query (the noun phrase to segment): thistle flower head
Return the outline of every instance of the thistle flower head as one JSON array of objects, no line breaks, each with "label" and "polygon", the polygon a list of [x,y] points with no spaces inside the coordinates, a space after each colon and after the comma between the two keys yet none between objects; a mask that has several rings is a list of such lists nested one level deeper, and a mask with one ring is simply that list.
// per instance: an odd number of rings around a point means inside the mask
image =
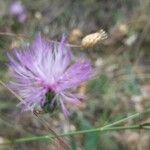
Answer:
[{"label": "thistle flower head", "polygon": [[23,4],[19,1],[17,1],[13,2],[10,6],[9,11],[11,15],[16,17],[18,21],[23,23],[27,18],[27,13],[26,9]]},{"label": "thistle flower head", "polygon": [[33,110],[37,107],[43,108],[46,111],[51,110],[52,112],[59,103],[61,107],[63,112],[67,117],[68,111],[65,104],[69,103],[73,105],[78,105],[82,97],[79,95],[72,92],[71,91],[72,88],[76,88],[78,86],[83,82],[90,79],[92,76],[93,72],[90,61],[78,59],[78,62],[73,62],[73,55],[69,47],[66,42],[66,38],[63,36],[59,44],[52,42],[47,41],[39,35],[38,35],[29,47],[23,50],[19,49],[14,50],[8,54],[10,65],[9,63],[11,73],[10,74],[12,78],[11,87],[17,93],[22,97],[23,101],[20,102],[20,105],[23,111]]}]

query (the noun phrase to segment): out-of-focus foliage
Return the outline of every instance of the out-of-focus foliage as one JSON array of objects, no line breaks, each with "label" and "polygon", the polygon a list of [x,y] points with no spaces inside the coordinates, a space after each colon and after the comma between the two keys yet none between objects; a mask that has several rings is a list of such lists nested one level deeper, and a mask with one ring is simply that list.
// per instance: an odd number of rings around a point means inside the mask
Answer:
[{"label": "out-of-focus foliage", "polygon": [[[75,54],[90,58],[97,75],[90,81],[77,89],[80,93],[87,95],[87,99],[78,107],[80,109],[72,108],[72,114],[69,119],[69,127],[60,111],[51,116],[45,115],[41,117],[46,119],[50,127],[54,129],[59,133],[75,130],[82,130],[91,129],[97,127],[101,127],[107,124],[118,120],[134,112],[141,112],[147,110],[150,106],[150,80],[149,69],[150,61],[149,57],[150,39],[150,4],[149,0],[67,0],[21,0],[22,4],[26,7],[28,14],[27,20],[23,23],[18,22],[16,18],[9,13],[9,7],[13,0],[0,0],[0,80],[9,83],[7,63],[8,63],[6,55],[8,51],[15,47],[28,45],[28,43],[39,31],[48,38],[59,41],[62,33],[66,33],[71,44],[75,45],[72,49]],[[46,135],[50,132],[45,127],[43,123],[30,113],[21,113],[16,105],[18,101],[9,91],[0,85],[0,145],[4,141],[24,137],[29,137],[42,135]],[[150,150],[150,139],[149,132],[128,130],[129,131],[106,132],[98,133],[100,132],[75,135],[77,136],[68,137],[67,141],[71,146],[73,150],[83,149],[84,150],[136,150]],[[19,145],[15,144],[10,146],[0,146],[1,150],[40,150],[57,149],[57,142],[38,141],[27,144],[25,143]],[[99,31],[102,27],[108,34],[108,39],[95,47],[84,49],[75,46],[79,46],[82,38],[91,33]],[[127,121],[122,125],[149,123],[149,113],[136,119]]]}]

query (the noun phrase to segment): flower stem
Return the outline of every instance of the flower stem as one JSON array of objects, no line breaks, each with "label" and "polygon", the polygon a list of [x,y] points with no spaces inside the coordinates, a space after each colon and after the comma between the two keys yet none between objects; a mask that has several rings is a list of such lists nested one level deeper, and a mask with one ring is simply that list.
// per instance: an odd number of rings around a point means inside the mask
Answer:
[{"label": "flower stem", "polygon": [[[146,113],[148,113],[150,110],[147,110],[147,111],[140,113],[136,113],[120,120],[118,121],[116,121],[112,123],[102,127],[90,129],[86,130],[74,131],[66,133],[59,134],[58,136],[60,137],[76,135],[81,134],[92,133],[96,132],[113,131],[118,131],[132,129],[132,130],[135,129],[139,129],[150,130],[150,124],[142,124],[126,126],[115,126],[113,125],[117,125],[128,120],[128,119],[132,119],[138,117],[143,114]],[[4,144],[18,144],[36,141],[50,141],[55,138],[57,137],[53,135],[47,135],[45,136],[36,136],[24,138],[16,139],[12,141],[8,141],[1,143]]]},{"label": "flower stem", "polygon": [[[67,133],[63,133],[57,136],[65,137],[63,136],[70,136],[82,134],[91,133],[97,132],[112,131],[117,131],[131,129],[141,129],[150,130],[150,125],[134,125],[130,126],[120,126],[116,127],[104,128],[105,127],[91,129],[78,131],[75,131]],[[18,144],[36,141],[52,141],[52,139],[56,138],[55,136],[51,135],[47,135],[45,136],[35,136],[26,138],[22,138],[11,141],[8,141],[1,144]]]}]

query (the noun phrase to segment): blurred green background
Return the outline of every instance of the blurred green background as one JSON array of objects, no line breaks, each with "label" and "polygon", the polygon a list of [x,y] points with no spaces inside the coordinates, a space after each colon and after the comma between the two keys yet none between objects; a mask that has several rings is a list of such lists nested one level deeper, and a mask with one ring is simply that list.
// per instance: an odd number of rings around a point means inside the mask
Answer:
[{"label": "blurred green background", "polygon": [[[52,40],[60,40],[62,33],[66,33],[70,44],[76,45],[80,45],[81,39],[87,35],[96,32],[103,28],[108,34],[108,39],[94,47],[85,49],[73,47],[72,50],[75,55],[85,56],[90,58],[97,73],[96,77],[87,83],[78,88],[77,91],[87,95],[87,100],[78,108],[72,108],[72,114],[69,120],[69,124],[64,118],[61,112],[56,112],[53,116],[45,115],[41,117],[46,119],[51,128],[59,133],[77,130],[83,130],[102,126],[120,119],[135,112],[142,112],[150,108],[150,61],[149,57],[150,51],[150,0],[31,0],[22,0],[21,3],[26,8],[27,18],[24,22],[19,22],[9,11],[10,5],[14,2],[11,0],[0,0],[0,79],[7,84],[9,82],[9,78],[6,53],[13,48],[27,45],[32,38],[40,31],[44,35]],[[49,131],[44,127],[44,123],[30,113],[20,113],[20,109],[16,105],[19,101],[5,88],[0,85],[0,150],[53,150],[58,149],[55,142],[51,141],[36,141],[27,143],[8,145],[2,145],[3,142],[19,138],[36,136],[49,134]],[[73,136],[65,139],[70,144],[73,150],[150,150],[150,132],[141,130],[125,130],[125,131],[94,133]],[[149,115],[145,116],[141,116],[134,120],[127,121],[124,125],[150,123]]]}]

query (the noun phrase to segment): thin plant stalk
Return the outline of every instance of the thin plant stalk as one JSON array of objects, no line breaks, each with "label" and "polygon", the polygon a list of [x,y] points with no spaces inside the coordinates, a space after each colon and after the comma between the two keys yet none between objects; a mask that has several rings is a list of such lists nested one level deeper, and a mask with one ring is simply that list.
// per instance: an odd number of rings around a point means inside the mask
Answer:
[{"label": "thin plant stalk", "polygon": [[[137,125],[125,126],[111,127],[107,128],[109,127],[106,128],[106,126],[99,128],[90,129],[86,130],[76,131],[65,133],[60,134],[57,136],[64,137],[76,135],[89,133],[109,131],[114,131],[129,130],[129,129],[133,130],[142,129],[146,130],[150,130],[150,125],[146,125],[142,124],[144,125]],[[17,139],[12,141],[7,141],[1,144],[19,144],[31,142],[36,141],[48,141],[53,139],[56,138],[55,136],[51,135],[48,135],[44,136],[35,136],[24,138]]]}]

